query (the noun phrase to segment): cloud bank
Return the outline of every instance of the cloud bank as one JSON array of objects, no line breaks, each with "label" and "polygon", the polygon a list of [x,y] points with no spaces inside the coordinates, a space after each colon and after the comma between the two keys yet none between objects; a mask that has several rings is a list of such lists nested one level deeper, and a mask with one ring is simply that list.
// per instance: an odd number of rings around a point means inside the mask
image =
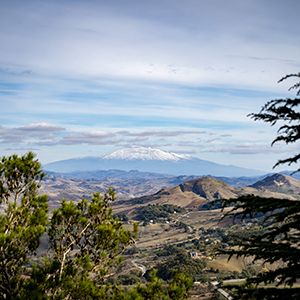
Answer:
[{"label": "cloud bank", "polygon": [[[267,129],[261,133],[262,125],[254,123],[246,117],[248,113],[258,111],[262,104],[271,99],[291,95],[287,90],[288,83],[276,84],[279,78],[287,73],[298,72],[300,67],[299,52],[300,47],[298,14],[300,2],[295,0],[279,1],[258,0],[248,1],[195,0],[111,1],[93,0],[81,1],[61,0],[48,1],[30,0],[26,1],[13,0],[2,3],[0,14],[0,101],[1,105],[0,124],[0,151],[4,154],[9,153],[14,149],[37,149],[42,158],[47,161],[74,156],[108,152],[116,148],[133,144],[161,147],[167,150],[190,153],[223,163],[227,162],[259,168],[263,163],[267,169],[284,151],[284,147],[270,150],[269,146],[275,131]],[[260,155],[270,153],[265,164]],[[247,161],[246,155],[257,156],[252,162]]]}]

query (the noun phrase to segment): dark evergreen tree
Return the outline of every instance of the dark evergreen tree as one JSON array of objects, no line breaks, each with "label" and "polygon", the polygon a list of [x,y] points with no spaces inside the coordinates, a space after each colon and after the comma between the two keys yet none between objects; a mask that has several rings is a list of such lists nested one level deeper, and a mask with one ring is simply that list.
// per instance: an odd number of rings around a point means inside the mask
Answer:
[{"label": "dark evergreen tree", "polygon": [[[261,120],[265,122],[270,123],[272,126],[280,122],[284,123],[279,127],[277,137],[273,140],[272,145],[277,142],[282,141],[286,143],[286,144],[290,144],[298,142],[300,138],[300,112],[299,108],[300,104],[300,73],[296,74],[291,74],[287,75],[279,80],[279,83],[287,79],[296,77],[299,81],[290,87],[289,90],[296,90],[296,98],[276,99],[272,100],[268,102],[264,105],[259,113],[253,113],[248,115],[255,120]],[[296,164],[300,159],[300,153],[296,153],[291,157],[284,159],[278,161],[274,166],[274,168],[279,165],[284,164],[289,164],[287,165]],[[300,171],[299,167],[296,171]]]},{"label": "dark evergreen tree", "polygon": [[[255,260],[261,261],[264,264],[272,263],[273,267],[266,269],[255,277],[249,278],[245,287],[236,287],[239,292],[236,299],[300,299],[300,289],[293,286],[300,277],[300,201],[293,201],[286,199],[264,198],[251,195],[241,197],[234,199],[223,201],[223,207],[234,207],[225,213],[225,217],[232,217],[236,220],[246,219],[250,220],[254,217],[259,221],[251,229],[247,228],[245,234],[235,236],[230,247],[221,250],[222,253],[228,253],[230,258],[234,255],[251,257]],[[299,142],[300,138],[300,114],[299,110],[300,102],[300,81],[297,81],[289,90],[296,89],[296,98],[277,99],[267,102],[258,113],[249,115],[255,120],[260,120],[274,125],[281,122],[278,133],[272,144],[282,141],[287,144]],[[296,153],[290,157],[278,161],[274,167],[283,164],[296,164],[300,159],[300,153]],[[300,73],[284,76],[279,82],[283,81],[290,78],[300,78]],[[269,284],[281,285],[281,288],[264,288],[260,283]],[[299,167],[296,172],[300,170]]]}]

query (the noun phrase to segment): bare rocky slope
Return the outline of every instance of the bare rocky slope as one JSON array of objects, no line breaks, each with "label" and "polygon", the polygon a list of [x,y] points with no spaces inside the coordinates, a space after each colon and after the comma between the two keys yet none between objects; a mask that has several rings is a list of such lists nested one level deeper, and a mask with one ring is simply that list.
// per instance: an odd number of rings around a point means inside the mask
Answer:
[{"label": "bare rocky slope", "polygon": [[277,181],[273,184],[266,184],[272,182],[275,178],[279,178],[276,173],[259,181],[255,184],[249,187],[237,188],[231,186],[222,181],[216,179],[212,177],[203,177],[185,182],[175,187],[165,188],[154,194],[135,198],[125,201],[121,201],[117,204],[124,206],[122,208],[127,209],[131,206],[138,206],[152,204],[172,204],[188,208],[197,208],[206,203],[213,200],[235,198],[242,195],[253,194],[263,197],[284,198],[294,200],[300,200],[300,192],[298,188],[300,183],[300,181],[290,177],[278,174],[281,178],[280,185],[280,189],[275,189],[278,183]]},{"label": "bare rocky slope", "polygon": [[291,194],[299,194],[300,196],[300,180],[298,180],[290,176],[284,175],[277,173],[276,173],[261,180],[251,185],[251,187],[261,190],[265,190],[278,193]]},{"label": "bare rocky slope", "polygon": [[115,170],[92,177],[83,179],[75,178],[75,174],[71,175],[65,175],[49,174],[42,183],[41,192],[49,195],[50,204],[50,208],[57,207],[62,199],[70,199],[77,200],[81,198],[90,198],[93,193],[98,192],[105,192],[109,187],[113,187],[116,191],[117,195],[117,200],[114,206],[120,210],[126,210],[130,207],[134,207],[151,204],[172,204],[189,208],[197,208],[203,204],[213,200],[235,198],[242,195],[252,194],[264,197],[287,198],[295,200],[300,198],[300,181],[294,178],[280,174],[274,174],[266,177],[249,186],[243,187],[234,187],[221,180],[208,176],[201,177],[185,176],[174,177],[166,175],[138,172],[136,171],[119,173]]},{"label": "bare rocky slope", "polygon": [[41,185],[40,193],[44,193],[48,195],[51,208],[57,207],[62,199],[73,200],[78,200],[82,198],[90,198],[94,192],[99,192],[103,193],[107,191],[109,187],[113,187],[115,189],[117,198],[119,200],[129,199],[146,195],[152,195],[162,188],[174,186],[196,177],[194,176],[180,176],[176,177],[168,175],[135,171],[108,170],[104,171],[86,172],[60,173],[48,172]]}]

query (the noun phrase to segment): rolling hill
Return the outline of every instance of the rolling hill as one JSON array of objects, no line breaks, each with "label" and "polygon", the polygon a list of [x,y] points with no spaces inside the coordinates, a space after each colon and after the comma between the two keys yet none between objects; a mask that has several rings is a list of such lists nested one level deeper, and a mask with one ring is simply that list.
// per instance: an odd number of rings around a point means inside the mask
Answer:
[{"label": "rolling hill", "polygon": [[266,190],[278,193],[295,194],[299,194],[300,196],[300,181],[290,176],[285,175],[277,173],[260,180],[250,186],[260,190]]},{"label": "rolling hill", "polygon": [[[298,188],[300,184],[300,181],[290,177],[279,174],[273,174],[248,187],[236,188],[222,181],[212,177],[207,176],[192,180],[187,181],[175,187],[161,189],[157,193],[122,201],[118,203],[124,209],[130,210],[130,207],[152,204],[171,204],[189,208],[197,208],[213,200],[235,198],[242,195],[252,194],[263,197],[284,198],[294,200],[300,200],[300,194]],[[276,190],[273,185],[262,184],[270,182],[279,177],[284,179],[281,189]]]}]

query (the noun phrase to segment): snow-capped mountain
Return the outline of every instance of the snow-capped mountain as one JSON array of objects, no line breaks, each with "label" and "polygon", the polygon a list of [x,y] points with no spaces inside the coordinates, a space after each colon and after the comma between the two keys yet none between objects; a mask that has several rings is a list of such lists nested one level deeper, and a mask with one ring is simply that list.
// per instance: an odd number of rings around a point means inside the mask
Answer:
[{"label": "snow-capped mountain", "polygon": [[255,176],[264,174],[264,172],[256,170],[248,169],[235,166],[218,164],[210,161],[204,160],[186,155],[182,155],[157,149],[141,147],[133,147],[116,151],[101,157],[87,157],[58,161],[45,165],[45,170],[63,173],[64,172],[89,171],[104,170],[112,170],[112,169],[125,171],[136,170],[143,172],[148,172],[173,175],[201,175],[224,176],[230,177],[251,176]]},{"label": "snow-capped mountain", "polygon": [[181,155],[171,152],[164,151],[162,150],[149,147],[130,147],[132,148],[127,148],[115,151],[102,157],[104,159],[111,159],[134,160],[148,160],[171,161],[177,161],[182,159],[186,159],[189,157],[186,155]]}]

